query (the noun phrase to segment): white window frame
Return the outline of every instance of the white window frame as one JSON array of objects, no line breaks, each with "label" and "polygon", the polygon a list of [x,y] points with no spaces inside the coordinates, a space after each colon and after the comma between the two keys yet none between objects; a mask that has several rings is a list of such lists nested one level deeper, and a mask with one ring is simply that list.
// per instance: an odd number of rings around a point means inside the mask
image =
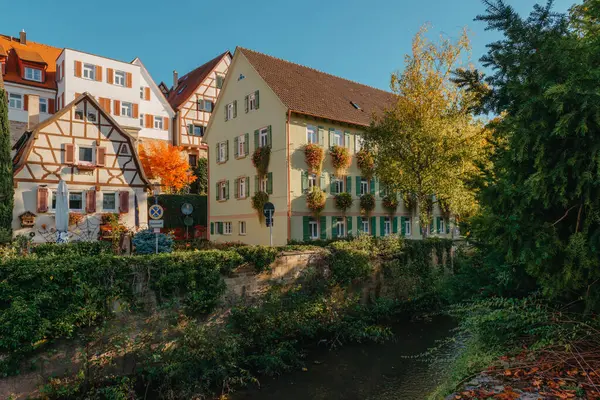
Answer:
[{"label": "white window frame", "polygon": [[308,125],[306,129],[307,135],[307,143],[310,144],[317,144],[319,143],[318,136],[318,131],[317,127],[310,125]]},{"label": "white window frame", "polygon": [[97,110],[91,107],[88,107],[87,114],[87,120],[91,122],[97,122],[98,118]]},{"label": "white window frame", "polygon": [[153,118],[154,124],[154,129],[164,130],[163,129],[163,117],[158,116]]},{"label": "white window frame", "polygon": [[[77,146],[77,159],[78,163],[83,164],[93,164],[95,160],[94,150],[94,146]],[[81,160],[81,150],[90,150],[91,158],[91,160]]]},{"label": "white window frame", "polygon": [[408,220],[405,220],[405,236],[411,236],[412,232],[411,231],[411,223],[410,219],[406,219]]},{"label": "white window frame", "polygon": [[238,179],[238,198],[243,199],[247,198],[246,197],[246,184],[247,186],[246,178],[244,177]]},{"label": "white window frame", "polygon": [[[83,121],[84,117],[85,117],[84,110],[82,103],[80,103],[80,104],[76,106],[74,113],[74,119]],[[80,115],[80,117],[77,116]]]},{"label": "white window frame", "polygon": [[344,147],[344,134],[343,132],[339,130],[335,130],[334,133],[334,141],[333,145],[336,146]]},{"label": "white window frame", "polygon": [[230,221],[228,222],[223,222],[223,234],[226,235],[231,235],[232,233],[232,222]]},{"label": "white window frame", "polygon": [[355,152],[358,152],[362,150],[364,143],[364,142],[361,136],[357,135],[355,135]]},{"label": "white window frame", "polygon": [[82,67],[82,76],[84,79],[95,80],[96,80],[96,66],[92,64],[86,63],[84,63]]},{"label": "white window frame", "polygon": [[319,239],[319,231],[318,222],[313,219],[309,221],[309,237],[311,240],[315,240]]},{"label": "white window frame", "polygon": [[38,82],[42,82],[42,71],[39,69],[29,67],[25,67],[24,70],[24,75],[26,80],[34,81]]},{"label": "white window frame", "polygon": [[266,126],[265,128],[261,128],[259,132],[259,147],[266,147],[268,144],[268,129]]},{"label": "white window frame", "polygon": [[[79,212],[83,212],[85,205],[85,197],[86,193],[83,191],[75,191],[73,192],[69,192],[68,195],[68,203],[69,211]],[[71,208],[71,196],[72,194],[76,194],[78,193],[82,194],[81,195],[81,208],[75,209],[77,208]]]},{"label": "white window frame", "polygon": [[440,228],[439,232],[440,234],[444,234],[446,233],[445,220],[442,218],[440,218]]},{"label": "white window frame", "polygon": [[238,226],[239,231],[239,235],[246,235],[247,232],[246,227],[246,221],[239,221]]},{"label": "white window frame", "polygon": [[369,219],[362,219],[362,229],[363,233],[368,234],[370,234],[370,223]]},{"label": "white window frame", "polygon": [[39,101],[39,105],[40,113],[44,113],[47,114],[48,112],[48,105],[49,103],[47,98],[41,98],[40,96]]},{"label": "white window frame", "polygon": [[318,187],[317,181],[317,177],[318,178],[316,174],[308,174],[308,187],[309,191],[314,187]]},{"label": "white window frame", "polygon": [[[113,213],[118,211],[118,197],[116,192],[102,192],[102,208],[103,212],[113,212]],[[114,208],[105,208],[105,205],[104,200],[106,195],[110,195],[114,196]]]},{"label": "white window frame", "polygon": [[[223,75],[217,74],[216,73],[215,82],[215,87],[220,90],[223,86],[225,78]],[[220,80],[220,84],[219,86],[219,82]]]},{"label": "white window frame", "polygon": [[248,110],[251,111],[256,110],[256,92],[252,92],[251,94],[248,94]]},{"label": "white window frame", "polygon": [[57,190],[52,190],[49,197],[49,210],[51,211],[55,211],[56,207],[55,201],[56,203]]},{"label": "white window frame", "polygon": [[345,179],[335,177],[331,179],[333,179],[333,183],[334,183],[336,187],[336,191],[335,194],[339,194],[344,192],[345,190]]},{"label": "white window frame", "polygon": [[259,181],[259,191],[265,192],[266,194],[267,190],[268,182],[268,177],[266,176]]},{"label": "white window frame", "polygon": [[370,193],[369,181],[365,179],[361,178],[360,185],[360,192],[361,196],[366,194]]},{"label": "white window frame", "polygon": [[145,88],[142,86],[140,86],[140,99],[144,100]]},{"label": "white window frame", "polygon": [[9,93],[8,97],[9,99],[9,108],[19,110],[23,110],[24,108],[24,99],[23,94],[17,93]]},{"label": "white window frame", "polygon": [[221,181],[220,183],[219,181],[219,200],[226,200],[226,183],[225,181]]},{"label": "white window frame", "polygon": [[219,149],[217,158],[217,162],[225,162],[226,160],[226,155],[227,149],[226,147],[227,143],[225,142],[220,142],[218,145],[218,149]]},{"label": "white window frame", "polygon": [[125,71],[115,70],[114,73],[114,77],[113,81],[114,85],[125,87],[126,77],[126,73]]},{"label": "white window frame", "polygon": [[337,237],[342,237],[340,238],[346,237],[345,220],[345,218],[341,217],[337,217],[336,221],[336,225],[335,229],[337,230]]},{"label": "white window frame", "polygon": [[242,157],[246,156],[245,151],[245,134],[238,136],[238,157]]},{"label": "white window frame", "polygon": [[141,127],[144,128],[145,126],[145,121],[144,114],[140,114],[139,117],[139,122]]},{"label": "white window frame", "polygon": [[388,236],[392,235],[392,224],[391,217],[384,217],[384,236]]},{"label": "white window frame", "polygon": [[[133,114],[133,104],[129,102],[121,102],[121,116],[125,117],[132,118]],[[157,118],[161,120],[161,125],[162,123],[162,118]]]},{"label": "white window frame", "polygon": [[235,117],[233,117],[234,113],[234,103],[232,102],[225,106],[226,108],[226,109],[227,120],[231,120]]}]

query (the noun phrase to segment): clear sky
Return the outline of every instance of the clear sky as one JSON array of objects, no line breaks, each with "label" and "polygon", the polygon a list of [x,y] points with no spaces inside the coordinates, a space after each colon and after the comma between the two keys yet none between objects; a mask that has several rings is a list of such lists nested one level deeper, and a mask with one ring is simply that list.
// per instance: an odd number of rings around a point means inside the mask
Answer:
[{"label": "clear sky", "polygon": [[[157,83],[164,81],[170,86],[174,68],[182,75],[228,49],[233,52],[238,45],[312,67],[339,76],[383,89],[388,89],[390,73],[403,67],[403,55],[410,51],[411,40],[421,25],[427,22],[433,26],[429,33],[457,37],[462,27],[468,27],[471,33],[474,61],[485,52],[485,44],[499,37],[496,33],[484,31],[484,23],[472,21],[476,15],[485,12],[482,0],[300,0],[241,0],[218,1],[194,0],[104,0],[98,1],[60,0],[54,1],[0,0],[0,33],[16,36],[22,29],[26,30],[28,39],[58,47],[67,47],[125,61],[140,57]],[[535,3],[546,0],[505,0],[522,13],[529,13]],[[576,0],[555,0],[555,10],[566,11]]]}]

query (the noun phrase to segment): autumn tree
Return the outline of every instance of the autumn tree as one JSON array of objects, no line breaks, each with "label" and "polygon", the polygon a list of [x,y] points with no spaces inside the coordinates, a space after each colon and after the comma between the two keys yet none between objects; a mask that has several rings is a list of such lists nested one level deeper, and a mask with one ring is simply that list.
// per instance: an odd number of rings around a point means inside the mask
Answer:
[{"label": "autumn tree", "polygon": [[391,75],[391,89],[397,96],[397,102],[375,117],[364,135],[366,147],[373,153],[375,161],[375,172],[382,184],[390,191],[402,193],[406,203],[410,199],[419,211],[420,224],[424,237],[432,220],[432,211],[436,202],[446,212],[455,216],[466,216],[472,214],[476,208],[474,195],[465,182],[466,177],[477,171],[475,163],[486,159],[486,130],[472,117],[471,110],[477,97],[452,82],[453,71],[463,64],[470,50],[470,43],[465,30],[456,42],[443,37],[436,43],[426,39],[427,28],[423,26],[413,39],[412,54],[405,56],[405,69]]},{"label": "autumn tree", "polygon": [[11,155],[11,140],[8,117],[8,109],[7,92],[3,89],[2,78],[0,75],[0,242],[5,241],[10,239],[12,235],[12,228],[13,198],[14,194],[13,183],[13,175]]},{"label": "autumn tree", "polygon": [[152,141],[140,147],[140,158],[145,172],[148,178],[159,180],[164,190],[168,193],[176,193],[187,187],[197,179],[193,174],[181,148],[161,141]]}]

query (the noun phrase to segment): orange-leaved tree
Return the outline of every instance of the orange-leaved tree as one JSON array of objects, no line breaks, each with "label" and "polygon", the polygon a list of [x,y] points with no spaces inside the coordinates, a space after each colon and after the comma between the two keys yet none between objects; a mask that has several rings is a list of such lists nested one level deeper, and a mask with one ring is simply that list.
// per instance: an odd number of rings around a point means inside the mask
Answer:
[{"label": "orange-leaved tree", "polygon": [[160,141],[152,141],[140,147],[140,159],[145,172],[148,178],[160,180],[161,185],[167,193],[174,193],[190,185],[196,178],[192,172],[189,165],[182,152],[182,148]]}]

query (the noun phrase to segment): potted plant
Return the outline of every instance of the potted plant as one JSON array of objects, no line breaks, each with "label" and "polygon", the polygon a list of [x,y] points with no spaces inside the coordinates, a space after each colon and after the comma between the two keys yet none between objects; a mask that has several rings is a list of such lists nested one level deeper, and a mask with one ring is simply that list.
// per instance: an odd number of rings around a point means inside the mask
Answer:
[{"label": "potted plant", "polygon": [[335,175],[340,176],[344,175],[351,162],[351,158],[348,149],[345,147],[335,145],[330,150],[330,155],[332,159],[332,164],[335,170]]},{"label": "potted plant", "polygon": [[304,150],[305,156],[305,160],[308,167],[310,173],[321,174],[322,165],[324,158],[324,153],[323,148],[316,144],[312,143],[305,146]]},{"label": "potted plant", "polygon": [[357,159],[357,165],[361,171],[361,174],[365,179],[369,180],[373,177],[374,171],[374,159],[372,154],[365,149],[361,149],[356,155]]},{"label": "potted plant", "polygon": [[264,219],[263,209],[264,205],[268,202],[269,198],[268,194],[267,193],[262,191],[258,191],[252,196],[251,200],[252,206],[257,212],[258,217],[260,222],[262,223]]},{"label": "potted plant", "polygon": [[264,177],[267,173],[270,160],[271,149],[268,145],[263,147],[258,147],[254,152],[252,156],[252,162],[257,171],[259,178]]},{"label": "potted plant", "polygon": [[360,208],[362,213],[366,215],[370,215],[370,213],[374,210],[375,206],[375,197],[374,195],[370,193],[366,193],[360,197]]},{"label": "potted plant", "polygon": [[326,198],[325,194],[321,189],[317,187],[313,187],[311,191],[306,195],[307,206],[311,211],[315,217],[318,217],[325,207],[326,203]]},{"label": "potted plant", "polygon": [[390,214],[395,214],[399,204],[399,202],[396,195],[394,194],[387,194],[382,200],[382,205],[385,210]]},{"label": "potted plant", "polygon": [[338,193],[335,197],[335,205],[337,209],[338,209],[344,213],[352,206],[353,200],[351,194],[346,192]]}]

